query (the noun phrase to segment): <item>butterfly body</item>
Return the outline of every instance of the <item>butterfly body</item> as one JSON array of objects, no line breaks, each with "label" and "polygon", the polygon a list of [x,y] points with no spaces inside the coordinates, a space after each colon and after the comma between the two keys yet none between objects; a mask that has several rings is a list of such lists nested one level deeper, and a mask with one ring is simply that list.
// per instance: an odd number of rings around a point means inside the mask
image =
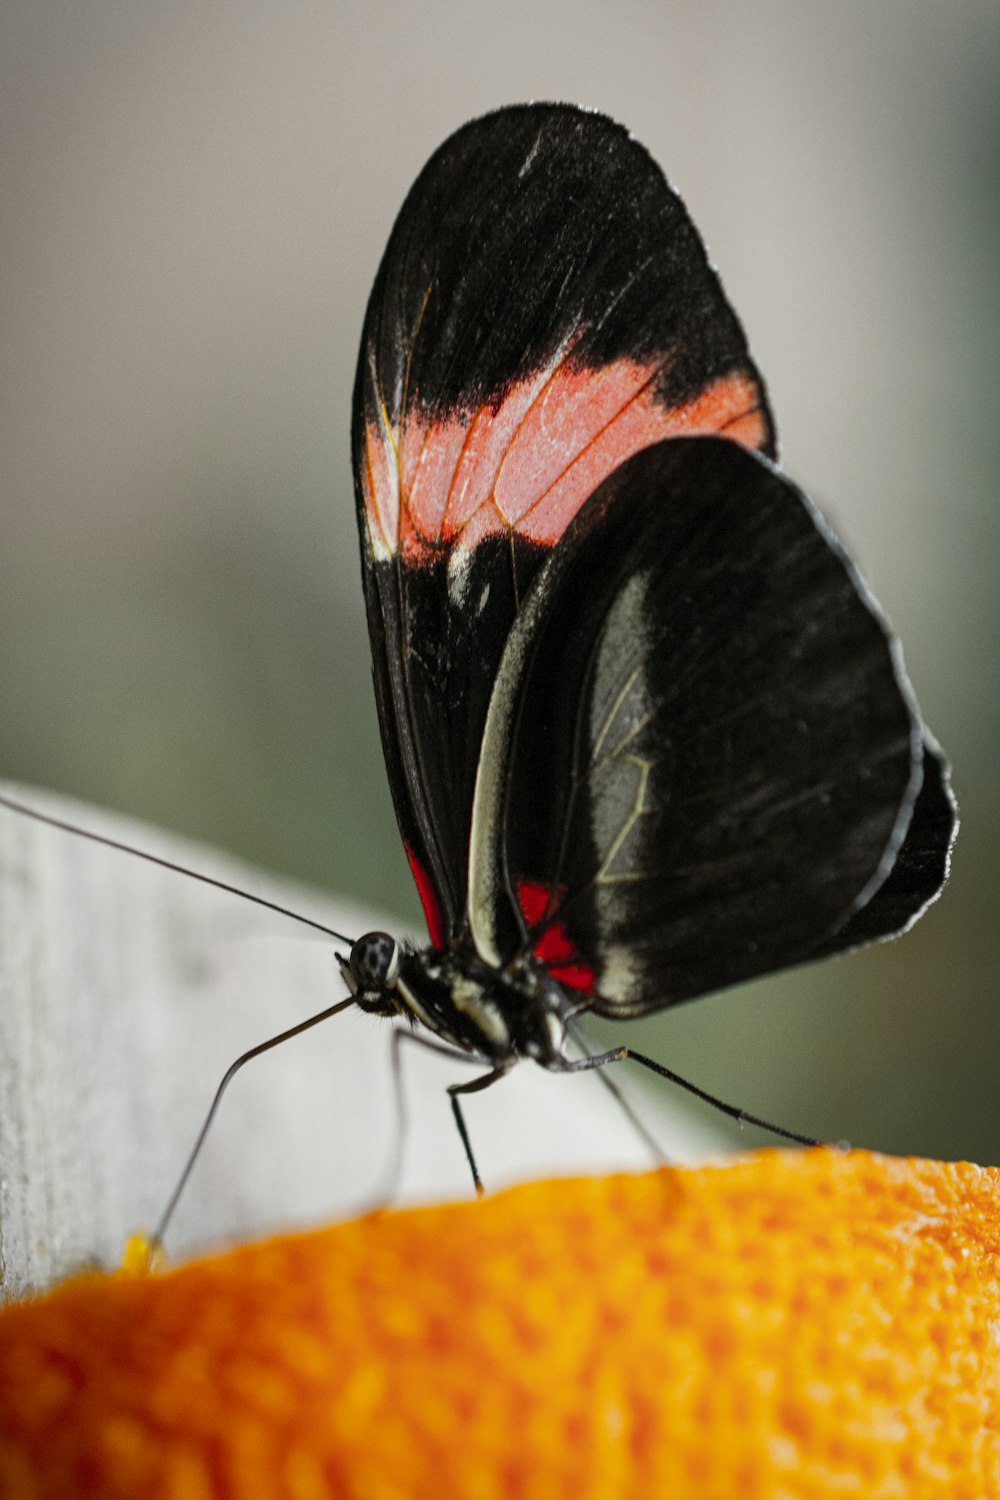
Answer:
[{"label": "butterfly body", "polygon": [[[565,1023],[572,1015],[573,1003],[540,961],[525,953],[500,970],[483,960],[468,941],[444,952],[398,945],[385,933],[372,933],[359,938],[342,970],[360,1008],[376,1013],[406,1017],[449,1045],[496,1068],[526,1057],[554,1070],[564,1066]],[[370,964],[369,948],[373,946],[388,954],[390,964],[380,972]]]}]

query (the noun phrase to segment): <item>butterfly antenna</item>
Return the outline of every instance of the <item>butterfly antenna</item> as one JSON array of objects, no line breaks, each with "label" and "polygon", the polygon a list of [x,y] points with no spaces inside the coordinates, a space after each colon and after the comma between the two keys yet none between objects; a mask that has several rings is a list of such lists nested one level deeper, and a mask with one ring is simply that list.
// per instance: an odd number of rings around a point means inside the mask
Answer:
[{"label": "butterfly antenna", "polygon": [[162,1213],[151,1238],[153,1250],[162,1248],[165,1233],[203,1145],[225,1091],[236,1073],[250,1060],[278,1046],[355,1004],[353,995],[344,999],[288,1029],[255,1046],[237,1058],[226,1071],[218,1086],[209,1109],[201,1126],[178,1181]]},{"label": "butterfly antenna", "polygon": [[159,856],[30,807],[0,792],[0,806],[46,825],[144,860],[150,863],[234,895],[323,933],[349,945],[353,944],[353,939],[322,923],[239,887],[199,872]]}]

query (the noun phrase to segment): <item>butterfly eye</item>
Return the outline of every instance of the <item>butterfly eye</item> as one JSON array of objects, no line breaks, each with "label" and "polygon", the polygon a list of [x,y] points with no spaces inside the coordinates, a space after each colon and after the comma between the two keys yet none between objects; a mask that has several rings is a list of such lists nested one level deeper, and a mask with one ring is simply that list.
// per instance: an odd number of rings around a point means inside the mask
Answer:
[{"label": "butterfly eye", "polygon": [[370,932],[360,937],[352,946],[349,962],[350,975],[359,995],[375,993],[382,994],[396,983],[399,965],[399,947],[395,939],[385,932]]}]

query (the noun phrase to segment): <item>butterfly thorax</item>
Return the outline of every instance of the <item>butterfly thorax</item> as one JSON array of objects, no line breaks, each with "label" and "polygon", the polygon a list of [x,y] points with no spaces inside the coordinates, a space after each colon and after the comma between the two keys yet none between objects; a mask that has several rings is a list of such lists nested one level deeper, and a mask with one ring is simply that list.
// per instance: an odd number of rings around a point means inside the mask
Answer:
[{"label": "butterfly thorax", "polygon": [[386,933],[369,933],[355,943],[348,963],[341,968],[359,1006],[372,1013],[408,1017],[454,1047],[499,1063],[526,1056],[545,1066],[560,1066],[565,1036],[564,1019],[571,1007],[564,992],[532,954],[519,956],[501,970],[483,961],[468,940],[444,951],[431,948],[415,950],[399,945]]}]

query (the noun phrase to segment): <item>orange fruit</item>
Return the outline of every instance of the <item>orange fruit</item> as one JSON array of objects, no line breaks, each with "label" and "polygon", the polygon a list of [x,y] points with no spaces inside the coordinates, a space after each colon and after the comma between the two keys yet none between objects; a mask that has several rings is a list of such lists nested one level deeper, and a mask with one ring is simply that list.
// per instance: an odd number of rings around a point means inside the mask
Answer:
[{"label": "orange fruit", "polygon": [[248,1497],[465,1500],[762,1497],[946,1497],[961,1500],[1000,1496],[1000,1171],[821,1149],[764,1152],[701,1168],[527,1184],[479,1201],[374,1215],[330,1228],[245,1246],[159,1275],[88,1275],[0,1313],[0,1495],[9,1500],[94,1496],[173,1500]]}]

